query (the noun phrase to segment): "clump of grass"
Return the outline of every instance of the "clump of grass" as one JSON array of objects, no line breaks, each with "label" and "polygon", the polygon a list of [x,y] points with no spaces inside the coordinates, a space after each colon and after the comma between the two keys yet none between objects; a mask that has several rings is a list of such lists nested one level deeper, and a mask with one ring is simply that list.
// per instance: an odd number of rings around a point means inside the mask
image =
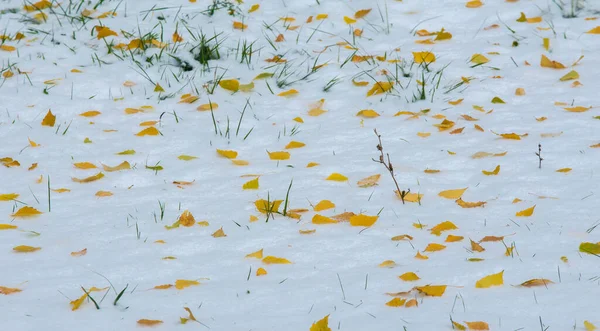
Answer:
[{"label": "clump of grass", "polygon": [[374,132],[377,137],[379,142],[376,149],[380,152],[379,160],[373,159],[374,162],[381,163],[386,169],[390,174],[397,189],[396,191],[397,195],[401,198],[402,203],[405,204],[405,198],[410,192],[410,188],[407,190],[401,190],[397,181],[394,174],[394,169],[390,159],[390,156],[386,152],[387,162],[384,155],[382,143],[381,139],[381,135],[374,128]]},{"label": "clump of grass", "polygon": [[201,31],[197,36],[192,35],[197,44],[189,50],[193,54],[193,58],[206,68],[210,60],[217,60],[221,58],[220,51],[220,47],[224,40],[225,39],[219,39],[222,33],[216,33],[211,37],[209,37]]}]

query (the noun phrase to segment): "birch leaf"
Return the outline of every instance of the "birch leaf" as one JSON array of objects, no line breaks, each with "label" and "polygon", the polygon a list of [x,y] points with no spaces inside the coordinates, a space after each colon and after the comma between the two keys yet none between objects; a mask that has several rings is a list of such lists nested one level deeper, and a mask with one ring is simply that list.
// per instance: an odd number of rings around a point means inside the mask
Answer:
[{"label": "birch leaf", "polygon": [[494,286],[499,286],[503,285],[503,272],[505,271],[501,271],[501,272],[484,277],[477,281],[475,287],[478,288],[488,288]]}]

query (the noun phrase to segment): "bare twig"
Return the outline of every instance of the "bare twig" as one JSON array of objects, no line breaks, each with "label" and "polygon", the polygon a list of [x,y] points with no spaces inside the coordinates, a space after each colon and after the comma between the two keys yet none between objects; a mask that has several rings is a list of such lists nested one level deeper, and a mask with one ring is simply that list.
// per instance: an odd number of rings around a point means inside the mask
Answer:
[{"label": "bare twig", "polygon": [[378,142],[377,149],[380,153],[379,160],[371,159],[375,162],[383,164],[390,174],[394,182],[397,189],[396,192],[401,199],[402,203],[405,204],[405,197],[410,193],[410,189],[406,190],[401,190],[395,177],[394,172],[393,166],[391,162],[389,154],[387,154],[387,164],[385,160],[382,144],[381,136],[374,128],[374,132],[378,138]]},{"label": "bare twig", "polygon": [[535,153],[536,157],[537,155],[539,159],[539,169],[541,169],[542,163],[543,159],[544,160],[541,156],[541,144],[538,144],[538,152]]}]

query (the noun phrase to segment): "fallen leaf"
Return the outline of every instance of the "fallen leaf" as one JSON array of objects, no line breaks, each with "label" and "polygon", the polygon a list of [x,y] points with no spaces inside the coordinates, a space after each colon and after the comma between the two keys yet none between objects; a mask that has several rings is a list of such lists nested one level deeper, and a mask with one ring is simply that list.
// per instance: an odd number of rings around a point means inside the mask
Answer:
[{"label": "fallen leaf", "polygon": [[469,330],[489,330],[489,325],[485,322],[480,321],[470,322],[465,322],[467,321],[463,322],[468,325]]},{"label": "fallen leaf", "polygon": [[271,160],[288,160],[290,157],[290,153],[285,151],[278,151],[276,152],[267,152]]},{"label": "fallen leaf", "polygon": [[519,285],[519,286],[523,287],[527,287],[546,286],[546,288],[548,284],[552,284],[555,283],[547,279],[531,279],[529,280],[524,282]]},{"label": "fallen leaf", "polygon": [[503,272],[505,271],[501,271],[501,272],[494,274],[489,275],[484,277],[477,281],[475,287],[478,288],[488,288],[494,286],[499,286],[503,285]]},{"label": "fallen leaf", "polygon": [[139,319],[141,320],[136,321],[138,322],[136,323],[142,326],[155,326],[163,323],[163,321],[161,320]]},{"label": "fallen leaf", "polygon": [[348,179],[347,177],[339,173],[333,173],[327,177],[326,180],[335,181],[347,181]]},{"label": "fallen leaf", "polygon": [[52,114],[51,110],[48,110],[48,111],[41,123],[42,126],[47,126],[52,127],[55,125],[56,117],[54,114]]},{"label": "fallen leaf", "polygon": [[462,189],[455,189],[442,191],[438,193],[438,196],[449,199],[451,199],[455,200],[461,198],[461,197],[468,188],[464,188]]},{"label": "fallen leaf", "polygon": [[262,259],[262,262],[266,264],[290,264],[293,263],[284,258],[277,257],[273,256],[267,256]]},{"label": "fallen leaf", "polygon": [[325,317],[320,320],[317,321],[312,324],[309,331],[331,331],[331,330],[328,325],[328,321],[329,315],[326,315]]},{"label": "fallen leaf", "polygon": [[86,178],[80,179],[72,177],[72,181],[80,183],[87,183],[95,181],[100,179],[104,177],[105,175],[101,172],[97,174]]},{"label": "fallen leaf", "polygon": [[528,217],[532,215],[536,206],[537,205],[535,205],[531,207],[520,211],[516,213],[516,216],[519,217]]},{"label": "fallen leaf", "polygon": [[16,212],[11,215],[11,217],[18,218],[23,218],[36,216],[41,214],[43,213],[33,207],[25,206],[21,208]]},{"label": "fallen leaf", "polygon": [[85,248],[79,251],[73,252],[71,252],[70,255],[74,257],[78,257],[83,256],[87,254],[87,248]]},{"label": "fallen leaf", "polygon": [[353,226],[358,226],[369,227],[373,225],[378,219],[379,216],[371,216],[360,214],[350,217],[350,225]]},{"label": "fallen leaf", "polygon": [[420,279],[420,277],[418,277],[418,275],[413,272],[407,272],[399,276],[400,279],[404,281],[415,281]]},{"label": "fallen leaf", "polygon": [[417,290],[421,293],[427,296],[440,297],[444,294],[447,287],[447,285],[428,285],[424,286],[416,287],[414,288]]},{"label": "fallen leaf", "polygon": [[500,165],[497,165],[495,169],[492,171],[490,171],[482,170],[482,173],[487,176],[498,175],[498,174],[500,170]]},{"label": "fallen leaf", "polygon": [[475,242],[472,240],[470,240],[471,246],[471,250],[475,252],[482,252],[486,250],[480,245],[481,244]]},{"label": "fallen leaf", "polygon": [[381,176],[380,174],[376,174],[362,179],[357,182],[357,185],[362,188],[365,188],[374,186],[378,185],[378,182]]},{"label": "fallen leaf", "polygon": [[24,245],[18,245],[20,246],[13,247],[13,251],[19,253],[27,253],[34,252],[42,249],[40,248],[42,247],[35,247]]},{"label": "fallen leaf", "polygon": [[406,299],[396,298],[394,298],[386,303],[387,306],[394,307],[401,307],[405,305]]},{"label": "fallen leaf", "polygon": [[9,295],[15,293],[21,292],[22,290],[18,288],[12,288],[1,286],[0,287],[0,294],[7,295]]},{"label": "fallen leaf", "polygon": [[227,236],[224,232],[223,228],[221,226],[221,228],[214,232],[211,236],[215,238],[225,237]]},{"label": "fallen leaf", "polygon": [[175,288],[179,290],[192,286],[200,285],[201,284],[197,281],[193,280],[185,280],[177,279],[175,283]]}]

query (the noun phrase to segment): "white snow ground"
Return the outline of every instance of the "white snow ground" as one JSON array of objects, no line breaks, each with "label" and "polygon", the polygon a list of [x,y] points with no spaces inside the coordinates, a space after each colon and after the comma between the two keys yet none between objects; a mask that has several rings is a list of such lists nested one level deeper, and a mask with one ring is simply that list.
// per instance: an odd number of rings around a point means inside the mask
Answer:
[{"label": "white snow ground", "polygon": [[[267,330],[310,330],[312,323],[328,315],[331,330],[452,330],[452,322],[485,321],[491,330],[586,330],[585,321],[599,326],[600,258],[578,251],[581,242],[600,242],[598,178],[599,144],[598,95],[600,34],[584,33],[600,25],[593,0],[574,18],[565,19],[552,1],[486,1],[478,8],[466,8],[466,1],[245,1],[233,18],[223,9],[210,16],[203,13],[213,1],[100,1],[89,19],[81,15],[98,4],[94,1],[53,1],[52,8],[25,10],[23,1],[2,0],[0,22],[7,47],[0,51],[3,77],[0,89],[0,158],[16,159],[21,166],[0,167],[0,194],[20,194],[14,201],[0,201],[0,223],[19,227],[0,231],[0,286],[22,291],[0,296],[1,330],[135,330],[140,319],[162,320],[156,329]],[[424,194],[420,203],[403,204],[394,194],[395,186],[382,165],[371,160],[378,157],[374,127],[381,133],[385,152],[389,153],[401,188]],[[308,208],[299,220],[279,215],[268,221],[255,207],[256,199],[284,199],[292,178],[288,208]],[[210,37],[219,34],[221,59],[209,61],[206,71],[189,53],[200,30]],[[442,297],[431,297],[414,290],[404,299],[417,299],[417,307],[389,307],[390,293],[427,285],[449,285]],[[316,213],[330,217],[345,212],[380,216],[372,227],[354,227],[345,222],[323,225],[310,223]],[[209,94],[216,72],[245,85],[262,72],[276,73],[274,77],[255,81],[252,91],[232,93],[218,86]],[[149,33],[168,46],[107,52],[107,45],[126,44]],[[484,207],[464,208],[437,195],[441,191],[468,187],[461,199],[487,202]],[[186,210],[209,225],[166,229]],[[436,38],[413,34],[419,29],[435,32],[444,29],[452,34],[452,39],[422,45],[414,41]],[[474,288],[477,280],[504,270],[502,287]],[[291,140],[307,145],[290,151],[290,160],[271,161],[267,152],[282,151]],[[431,51],[436,57],[428,72],[413,62],[413,52]],[[291,264],[268,264],[244,256],[262,249],[265,256],[285,257]],[[375,81],[393,81],[399,79],[391,92],[366,97]],[[159,136],[135,136],[143,121],[159,121]],[[236,150],[249,165],[237,166],[217,154],[216,149]],[[75,312],[70,304],[93,286],[110,289],[90,293],[101,309],[87,299]],[[238,43],[254,41],[251,63],[240,63]],[[473,252],[469,239],[477,242],[485,236],[506,236],[503,241],[483,242],[484,252]],[[158,290],[154,286],[174,283],[178,279],[199,281],[202,285]],[[435,237],[428,229],[447,220],[458,228]],[[26,205],[44,213],[31,219],[10,216]],[[427,100],[411,101],[424,72]],[[219,133],[215,134],[211,112],[195,110],[210,100],[220,106],[213,113]],[[356,181],[380,173],[379,186],[360,188]],[[531,288],[514,286],[531,279],[548,279],[555,283]],[[554,69],[539,66],[542,54],[568,68]],[[372,11],[349,26],[343,20],[363,8]],[[133,169],[105,172],[101,164],[115,166],[127,160]],[[315,117],[306,113],[322,98],[326,113]],[[117,34],[98,40],[95,26],[106,26]],[[188,61],[195,69],[184,73],[169,54]],[[179,318],[188,316],[183,307],[189,307],[199,322],[181,325]],[[255,177],[259,174],[259,190],[242,190],[242,185]],[[336,207],[315,213],[312,206],[329,199]],[[53,127],[40,125],[49,109],[57,116]],[[374,109],[381,116],[367,119],[355,115],[362,109]],[[507,155],[473,160],[470,155],[482,151]],[[387,56],[363,62],[346,61],[354,55]],[[100,173],[106,176],[89,184],[71,181]],[[397,278],[407,272],[415,272],[421,279],[409,283]],[[490,62],[473,67],[472,55],[482,53]],[[448,246],[439,252],[423,252],[430,242]],[[124,109],[151,105],[154,109],[126,115]],[[324,180],[334,172],[348,177],[346,183]],[[22,244],[42,249],[20,254],[12,249]],[[200,97],[192,104],[178,102],[186,92]],[[444,118],[456,123],[444,132],[435,127]],[[533,216],[517,218],[515,213],[536,205]],[[75,162],[91,162],[100,169],[75,169]],[[501,139],[504,133],[528,134],[519,140]],[[417,112],[431,110],[419,116],[393,115],[402,110]],[[569,106],[595,107],[581,113],[564,110]],[[580,77],[569,81],[558,80],[573,69]],[[299,94],[289,98],[276,95],[293,87]],[[92,109],[102,113],[89,119],[78,115]],[[465,237],[461,242],[444,242],[448,234]],[[542,168],[538,170],[537,143],[542,144]],[[298,80],[319,64],[327,64],[306,79]],[[392,241],[392,236],[409,234],[414,240]],[[281,54],[288,64],[264,61]],[[336,76],[340,82],[325,92],[323,87]],[[538,23],[517,22],[521,12]],[[379,267],[384,260],[395,260],[394,268]],[[496,177],[481,173],[502,166]],[[244,30],[232,28],[235,20],[248,25]],[[172,36],[175,31],[185,40],[174,44]],[[87,248],[87,255],[76,257],[69,254]],[[197,156],[193,161],[179,160],[179,155]],[[450,87],[463,81],[461,77],[472,78],[452,91]],[[110,191],[113,196],[97,197],[97,191]],[[413,77],[398,75],[402,65]],[[210,236],[222,227],[226,237]],[[128,285],[115,306],[115,294]],[[434,75],[445,66],[439,85]],[[179,188],[173,181],[195,181]],[[353,38],[353,29],[363,29],[362,36]],[[516,88],[525,88],[526,95],[515,96]],[[368,82],[368,86],[355,86],[352,80]],[[429,256],[427,260],[415,259],[417,252]],[[131,148],[135,155],[115,155]],[[549,50],[543,48],[543,38],[549,38]],[[425,168],[441,170],[435,174],[424,173]],[[261,266],[269,274],[255,276]],[[158,163],[164,170],[145,169]],[[166,204],[162,221],[159,204]],[[166,91],[154,92],[156,82]],[[497,95],[505,104],[491,103]],[[504,253],[514,244],[513,256]],[[273,42],[280,33],[286,41]],[[461,114],[479,119],[468,122]],[[261,8],[248,14],[255,3]],[[447,102],[465,99],[456,106]],[[462,133],[448,133],[464,126]],[[298,233],[315,228],[314,234]]]}]

